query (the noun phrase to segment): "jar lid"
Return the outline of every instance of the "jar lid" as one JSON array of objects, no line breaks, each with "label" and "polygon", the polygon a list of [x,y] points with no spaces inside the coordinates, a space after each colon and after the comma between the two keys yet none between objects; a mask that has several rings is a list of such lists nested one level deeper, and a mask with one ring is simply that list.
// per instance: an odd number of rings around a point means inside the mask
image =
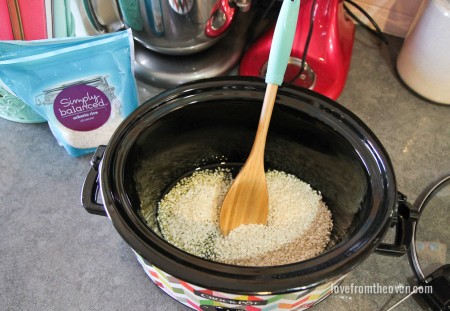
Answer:
[{"label": "jar lid", "polygon": [[419,196],[414,204],[415,210],[421,215],[413,225],[412,240],[409,250],[408,256],[415,275],[420,286],[426,287],[430,290],[421,292],[422,296],[434,310],[450,310],[450,249],[447,242],[450,240],[450,224],[449,220],[450,210],[450,175],[445,175],[428,186]]}]

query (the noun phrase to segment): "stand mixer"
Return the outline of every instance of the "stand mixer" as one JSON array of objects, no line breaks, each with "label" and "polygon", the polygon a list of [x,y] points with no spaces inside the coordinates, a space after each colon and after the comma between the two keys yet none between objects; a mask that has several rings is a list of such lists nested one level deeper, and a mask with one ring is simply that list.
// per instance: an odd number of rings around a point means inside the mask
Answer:
[{"label": "stand mixer", "polygon": [[[299,16],[292,51],[284,81],[316,91],[332,99],[337,99],[343,89],[349,68],[354,38],[355,25],[344,13],[343,0],[303,0],[300,6]],[[257,76],[264,77],[266,73],[268,58],[274,30],[274,25],[262,35],[245,53],[240,64],[239,74],[245,76]]]},{"label": "stand mixer", "polygon": [[250,0],[204,0],[200,1],[186,0],[170,1],[152,0],[78,0],[81,14],[86,24],[98,33],[110,32],[127,27],[132,29],[133,35],[136,42],[135,49],[135,70],[137,78],[153,85],[166,88],[196,79],[212,77],[224,74],[236,66],[243,52],[245,46],[247,30],[254,16]]}]

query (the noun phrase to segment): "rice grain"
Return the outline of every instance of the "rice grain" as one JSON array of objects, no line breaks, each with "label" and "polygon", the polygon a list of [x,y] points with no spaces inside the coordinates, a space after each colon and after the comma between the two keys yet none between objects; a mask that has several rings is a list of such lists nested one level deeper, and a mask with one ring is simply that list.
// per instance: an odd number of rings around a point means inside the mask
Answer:
[{"label": "rice grain", "polygon": [[198,171],[178,182],[164,197],[159,204],[157,220],[163,236],[168,242],[189,253],[208,259],[224,263],[248,266],[260,266],[281,265],[304,260],[318,255],[324,250],[329,240],[332,224],[331,214],[324,202],[320,193],[312,189],[310,185],[292,175],[279,171],[270,171],[266,173],[269,195],[269,212],[267,225],[256,224],[242,225],[230,232],[228,236],[223,236],[218,226],[221,205],[232,182],[231,172],[221,168],[214,170],[206,170]]}]

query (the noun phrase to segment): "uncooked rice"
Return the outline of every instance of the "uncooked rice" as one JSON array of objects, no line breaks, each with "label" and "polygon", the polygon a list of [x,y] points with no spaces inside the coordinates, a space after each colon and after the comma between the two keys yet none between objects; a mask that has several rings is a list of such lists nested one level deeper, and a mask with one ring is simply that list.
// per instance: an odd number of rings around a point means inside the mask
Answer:
[{"label": "uncooked rice", "polygon": [[107,121],[102,125],[99,128],[88,131],[81,131],[73,130],[63,125],[60,121],[55,118],[49,125],[53,132],[53,128],[58,128],[60,134],[64,140],[69,146],[82,149],[95,147],[107,144],[113,133],[124,119],[125,118],[121,111],[122,107],[121,102],[117,98],[111,99],[111,113]]},{"label": "uncooked rice", "polygon": [[304,260],[314,257],[323,252],[329,240],[332,227],[331,213],[323,201],[320,193],[312,189],[310,185],[292,175],[279,171],[270,171],[266,173],[269,195],[269,212],[267,225],[242,225],[230,232],[228,236],[223,236],[218,226],[221,204],[232,182],[230,170],[220,168],[215,170],[208,170],[196,171],[190,176],[182,179],[164,196],[159,205],[157,220],[163,237],[170,243],[183,250],[194,255],[219,262],[247,266],[260,266],[281,265]]}]

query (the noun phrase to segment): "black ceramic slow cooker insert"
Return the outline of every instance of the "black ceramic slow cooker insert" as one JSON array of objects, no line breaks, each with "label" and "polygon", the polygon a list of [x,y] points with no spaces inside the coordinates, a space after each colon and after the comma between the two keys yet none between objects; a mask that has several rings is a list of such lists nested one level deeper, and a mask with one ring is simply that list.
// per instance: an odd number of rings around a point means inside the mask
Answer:
[{"label": "black ceramic slow cooker insert", "polygon": [[[397,191],[393,169],[387,153],[370,129],[352,113],[337,103],[312,91],[291,86],[284,86],[279,89],[268,134],[265,155],[265,167],[290,173],[310,184],[314,189],[319,190],[332,213],[334,226],[329,244],[325,252],[313,259],[286,265],[263,267],[243,267],[214,262],[191,255],[171,245],[158,235],[156,223],[157,203],[161,197],[176,180],[200,167],[218,165],[224,163],[243,164],[249,154],[256,130],[266,85],[260,78],[212,78],[186,84],[165,92],[143,104],[119,126],[107,146],[100,147],[93,159],[93,166],[85,182],[83,193],[83,204],[90,213],[107,214],[117,231],[139,256],[166,273],[192,284],[217,291],[239,294],[270,294],[294,292],[314,287],[344,275],[376,250],[390,254],[399,255],[405,253],[410,224],[408,206]],[[140,214],[141,199],[136,189],[135,176],[144,160],[153,167],[148,173],[148,183],[152,188],[150,201],[154,204],[154,226],[149,225]],[[395,243],[391,245],[379,244],[390,225],[397,225]],[[96,193],[101,193],[103,204],[97,204]]]}]

